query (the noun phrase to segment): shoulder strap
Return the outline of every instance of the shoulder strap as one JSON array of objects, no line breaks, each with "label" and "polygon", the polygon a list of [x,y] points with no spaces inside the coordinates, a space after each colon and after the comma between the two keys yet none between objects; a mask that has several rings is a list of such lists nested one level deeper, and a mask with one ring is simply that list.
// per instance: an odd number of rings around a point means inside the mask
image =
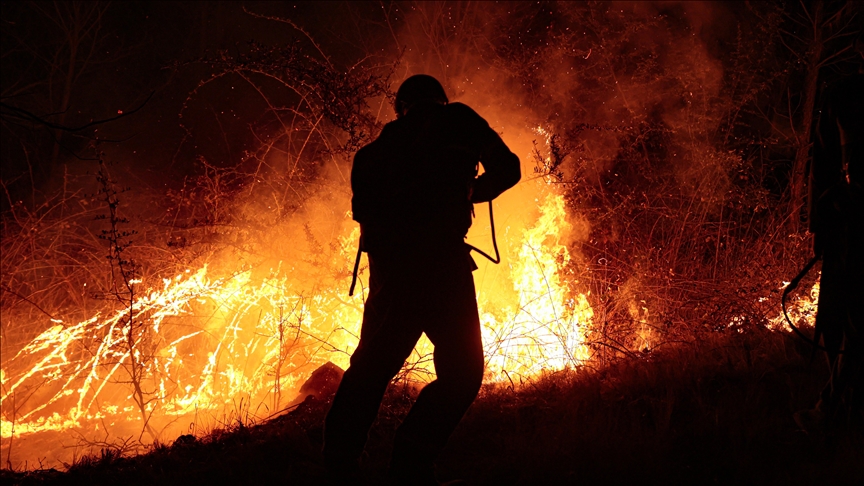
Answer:
[{"label": "shoulder strap", "polygon": [[495,264],[499,264],[501,260],[500,255],[497,244],[495,233],[494,220],[493,213],[492,200],[488,201],[490,224],[492,233],[492,237],[493,247],[495,251],[495,257],[494,259],[489,255],[483,251],[478,248],[466,243],[467,246],[472,250],[478,253],[486,258],[490,261]]},{"label": "shoulder strap", "polygon": [[358,277],[358,273],[361,256],[363,251],[361,242],[358,242],[358,248],[354,264],[352,280],[349,291],[349,297],[353,295]]}]

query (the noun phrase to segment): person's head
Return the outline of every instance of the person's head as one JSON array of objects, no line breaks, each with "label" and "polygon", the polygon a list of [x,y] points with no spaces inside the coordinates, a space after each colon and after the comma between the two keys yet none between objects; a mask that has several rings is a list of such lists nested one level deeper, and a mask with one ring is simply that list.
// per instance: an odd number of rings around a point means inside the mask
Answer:
[{"label": "person's head", "polygon": [[439,81],[432,76],[420,74],[409,77],[402,83],[397,92],[394,109],[395,108],[397,118],[404,116],[411,108],[419,103],[431,103],[444,105],[449,101],[443,88]]}]

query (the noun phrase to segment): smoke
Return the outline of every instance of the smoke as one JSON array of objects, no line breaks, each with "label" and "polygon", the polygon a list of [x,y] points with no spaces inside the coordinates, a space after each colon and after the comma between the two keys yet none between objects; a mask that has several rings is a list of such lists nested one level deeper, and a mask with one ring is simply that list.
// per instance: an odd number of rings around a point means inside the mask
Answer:
[{"label": "smoke", "polygon": [[[623,200],[673,192],[707,214],[722,207],[736,157],[720,149],[729,106],[723,95],[724,67],[713,54],[716,35],[727,23],[722,5],[689,2],[625,3],[485,3],[416,2],[395,4],[368,24],[377,26],[376,35],[366,56],[379,62],[384,73],[398,61],[390,80],[393,88],[410,75],[426,72],[441,80],[451,100],[471,105],[521,159],[523,180],[495,201],[495,226],[503,261],[498,267],[482,260],[475,275],[491,373],[510,369],[529,377],[543,368],[577,365],[587,357],[584,340],[593,314],[586,297],[592,289],[620,286],[623,312],[645,326],[656,312],[638,296],[644,287],[638,275],[595,278],[603,268],[596,250],[605,241],[619,241],[627,230],[613,213]],[[358,340],[366,267],[361,265],[361,291],[350,300],[347,296],[359,228],[350,218],[350,152],[337,150],[349,136],[325,121],[303,112],[291,129],[272,124],[258,130],[260,147],[247,153],[242,174],[208,167],[189,192],[177,198],[175,211],[154,223],[171,229],[150,232],[164,239],[150,246],[172,257],[183,276],[199,275],[205,263],[209,279],[223,279],[220,289],[177,297],[186,305],[160,329],[199,329],[203,332],[152,354],[164,360],[173,353],[187,361],[184,382],[207,390],[179,390],[171,407],[199,400],[200,408],[223,413],[241,395],[272,412],[291,399],[302,378],[329,359],[344,368]],[[468,242],[491,251],[491,226],[484,207],[479,207]],[[382,124],[395,118],[386,95],[367,100],[369,117]],[[651,332],[642,332],[636,348],[651,347]],[[113,399],[126,393],[121,381],[115,380]],[[160,416],[158,427],[184,414]],[[165,242],[190,241],[179,249]],[[148,283],[174,275],[151,275]],[[428,353],[428,343],[419,344],[419,354]],[[4,362],[4,384],[12,374]],[[522,339],[526,328],[540,332]],[[18,447],[20,458],[31,452]]]},{"label": "smoke", "polygon": [[489,120],[523,161],[523,172],[529,180],[534,174],[533,142],[545,143],[535,130],[538,126],[565,138],[571,149],[561,169],[568,180],[580,174],[595,184],[626,157],[628,151],[642,152],[642,158],[666,158],[678,180],[679,188],[691,196],[700,195],[717,203],[728,188],[726,177],[730,160],[713,148],[725,116],[722,94],[724,77],[723,64],[710,52],[736,35],[727,7],[708,2],[539,3],[531,6],[516,4],[459,4],[423,2],[404,4],[390,15],[398,16],[402,26],[396,31],[394,43],[405,52],[394,85],[413,73],[428,73],[440,79],[453,100],[467,103]]},{"label": "smoke", "polygon": [[[700,212],[714,213],[722,209],[730,185],[729,174],[739,161],[718,145],[727,117],[728,104],[723,98],[724,66],[711,52],[735,35],[727,7],[708,2],[665,2],[496,4],[436,3],[404,3],[389,12],[391,23],[399,26],[393,35],[394,51],[404,52],[393,85],[413,74],[424,73],[439,77],[452,100],[466,103],[485,117],[522,161],[523,182],[495,201],[500,227],[506,235],[508,223],[520,228],[536,220],[536,201],[544,191],[585,194],[605,191],[616,178],[626,191],[651,190],[671,192],[693,201]],[[566,243],[577,256],[582,245],[591,239],[592,223],[583,204],[570,205],[568,215],[572,228]],[[557,135],[559,169],[567,188],[544,184],[536,170],[538,159],[551,157],[549,135]],[[480,211],[470,234],[471,242],[482,246],[488,239],[488,223]],[[672,178],[647,189],[645,178],[661,179],[664,173]],[[484,266],[481,272],[496,272]]]},{"label": "smoke", "polygon": [[[722,208],[736,158],[714,146],[724,121],[723,66],[710,52],[715,32],[727,23],[722,7],[706,3],[677,2],[505,4],[420,2],[399,4],[382,13],[389,28],[378,35],[386,53],[381,64],[399,63],[390,80],[393,89],[412,74],[427,73],[441,80],[451,100],[466,103],[484,117],[522,161],[523,181],[495,201],[496,229],[505,264],[497,266],[478,258],[477,285],[481,299],[491,299],[491,307],[508,305],[520,290],[510,273],[524,246],[524,231],[536,226],[548,196],[566,197],[569,203],[555,234],[543,243],[551,249],[561,244],[577,267],[588,268],[593,264],[583,245],[596,245],[598,232],[613,240],[621,236],[616,222],[603,229],[603,214],[579,201],[579,194],[602,192],[613,183],[619,192],[646,190],[645,177],[662,181],[650,190],[673,192],[690,201],[696,210],[707,214]],[[222,273],[235,272],[238,262],[251,267],[256,278],[278,269],[287,273],[293,294],[310,296],[348,286],[357,228],[350,218],[350,154],[329,152],[327,147],[337,146],[341,135],[325,127],[293,134],[277,149],[261,157],[265,167],[256,177],[264,181],[236,197],[229,212],[234,239],[210,264]],[[479,207],[468,241],[479,248],[491,249],[491,228],[485,208]],[[368,100],[380,123],[395,119],[386,97]],[[589,275],[579,270],[564,282],[572,294],[585,293]],[[643,284],[637,279],[622,287],[622,301],[629,310]],[[301,158],[297,149],[312,133],[321,146],[302,156],[303,174],[294,172]],[[544,164],[558,164],[559,179],[543,170]],[[337,323],[355,336],[359,323]],[[357,338],[347,338],[346,351],[352,350]],[[279,196],[299,189],[303,193],[287,198]]]},{"label": "smoke", "polygon": [[[515,261],[521,244],[519,230],[537,224],[537,209],[545,194],[563,195],[567,201],[566,221],[559,238],[573,260],[559,269],[573,295],[593,291],[592,304],[604,303],[604,320],[627,322],[621,338],[634,349],[651,349],[657,342],[657,327],[668,311],[669,296],[658,293],[660,282],[679,272],[698,279],[699,262],[721,250],[718,234],[705,234],[708,227],[723,228],[723,213],[736,189],[734,177],[743,164],[740,154],[729,150],[741,104],[729,86],[728,60],[732,50],[741,48],[735,9],[744,8],[708,2],[493,3],[402,3],[390,17],[400,21],[394,35],[395,51],[404,52],[393,85],[412,74],[424,73],[439,77],[452,100],[466,103],[487,119],[522,161],[523,181],[495,201],[497,231],[508,263]],[[478,293],[504,295],[513,284],[506,269],[483,263],[477,273]],[[489,246],[489,224],[481,208],[468,239],[476,246]]]}]

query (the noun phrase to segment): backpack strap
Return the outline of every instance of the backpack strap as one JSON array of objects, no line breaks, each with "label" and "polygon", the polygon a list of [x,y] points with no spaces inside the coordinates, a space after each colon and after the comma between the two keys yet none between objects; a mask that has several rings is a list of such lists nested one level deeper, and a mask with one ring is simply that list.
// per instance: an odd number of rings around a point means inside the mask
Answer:
[{"label": "backpack strap", "polygon": [[362,239],[358,244],[358,248],[354,265],[353,272],[352,280],[349,291],[349,297],[353,295],[357,281],[360,262],[363,251],[362,244]]},{"label": "backpack strap", "polygon": [[[496,238],[495,232],[493,208],[491,199],[488,203],[493,246],[495,253],[495,258],[492,257],[485,252],[474,246],[466,243],[470,250],[475,251],[495,264],[499,264],[501,260]],[[353,295],[356,286],[361,258],[363,252],[362,237],[359,243],[353,269],[352,281],[349,290],[349,297]]]},{"label": "backpack strap", "polygon": [[495,251],[495,257],[494,259],[489,255],[483,251],[478,248],[466,243],[467,246],[472,250],[478,253],[486,258],[490,261],[495,264],[499,264],[501,260],[499,251],[497,245],[494,222],[493,212],[492,201],[488,201],[490,222],[491,229],[492,233],[492,237],[493,247]]}]

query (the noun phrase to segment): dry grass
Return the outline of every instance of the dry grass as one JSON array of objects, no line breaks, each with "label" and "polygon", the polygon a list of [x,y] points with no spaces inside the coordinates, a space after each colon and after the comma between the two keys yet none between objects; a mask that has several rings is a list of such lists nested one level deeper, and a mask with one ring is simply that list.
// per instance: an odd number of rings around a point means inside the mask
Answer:
[{"label": "dry grass", "polygon": [[[487,385],[463,421],[439,461],[438,474],[443,479],[461,477],[479,485],[588,484],[851,484],[864,474],[859,458],[864,451],[862,430],[849,431],[830,438],[810,436],[793,425],[792,412],[810,405],[824,382],[826,369],[821,362],[809,363],[809,349],[785,335],[753,328],[743,332],[721,332],[699,347],[682,347],[653,354],[650,358],[623,361],[597,372],[586,370],[561,371],[541,377],[517,389],[502,385]],[[309,400],[288,414],[252,427],[238,423],[198,438],[183,436],[170,446],[158,446],[145,455],[125,459],[110,452],[80,460],[66,472],[2,473],[9,484],[127,484],[254,483],[320,484],[323,474],[320,455],[321,427],[329,401]],[[411,404],[412,391],[398,386],[391,388],[372,433],[364,461],[365,484],[381,484],[394,431]]]},{"label": "dry grass", "polygon": [[[759,117],[741,115],[762,101],[776,74],[754,71],[764,59],[743,57],[720,88],[693,93],[703,80],[688,77],[714,64],[698,57],[698,45],[684,53],[668,50],[689,38],[658,16],[592,15],[593,5],[575,7],[564,2],[560,25],[581,26],[572,34],[526,25],[525,36],[511,36],[510,15],[500,15],[503,50],[484,53],[507,80],[524,80],[522,100],[542,114],[564,112],[541,155],[540,173],[566,193],[571,216],[583,219],[591,234],[570,249],[575,256],[566,277],[587,283],[596,321],[589,337],[594,353],[590,368],[543,376],[521,387],[489,386],[469,414],[442,460],[442,473],[467,477],[480,484],[522,484],[654,482],[742,484],[786,481],[804,484],[861,472],[842,461],[861,452],[860,435],[848,436],[830,447],[795,430],[790,413],[811,405],[825,379],[824,368],[808,364],[809,353],[783,335],[765,330],[766,320],[777,314],[779,284],[796,273],[808,250],[806,237],[790,219],[780,166],[753,151],[771,137],[750,126]],[[255,76],[274,77],[282,87],[308,84],[312,101],[286,112],[267,98],[273,140],[262,136],[259,149],[236,168],[219,169],[201,160],[201,176],[166,194],[120,193],[121,210],[146,206],[154,216],[130,215],[129,229],[138,232],[126,251],[140,265],[143,278],[156,280],[217,257],[240,265],[269,258],[258,245],[270,229],[315,208],[308,202],[323,193],[346,199],[347,153],[380,128],[365,103],[368,96],[386,96],[386,79],[365,68],[346,78],[324,58],[313,62],[311,85],[300,68],[305,58],[299,47],[271,48],[255,44],[248,55],[203,62],[215,70],[186,101],[224,77],[236,74],[259,94],[263,88]],[[119,308],[111,293],[109,248],[100,238],[106,209],[93,180],[65,178],[62,187],[31,209],[17,204],[3,215],[0,304],[3,363],[55,320],[75,322]],[[321,475],[318,448],[325,403],[309,403],[282,419],[260,424],[249,418],[248,403],[200,436],[153,448],[150,454],[128,458],[129,443],[106,441],[102,455],[79,459],[66,474],[3,472],[12,482],[160,483],[282,481],[313,485]],[[368,460],[370,483],[381,477],[393,428],[410,403],[410,392],[396,390],[389,399],[371,441]],[[327,260],[328,248],[305,226],[308,280],[342,278],[346,270]],[[563,61],[576,63],[581,96],[574,98],[540,89]],[[591,101],[632,99],[638,103],[617,107],[629,126],[611,126]],[[7,422],[36,395],[24,395],[2,405]],[[689,52],[696,56],[683,64],[655,65],[657,58],[688,59]],[[325,170],[339,171],[340,184],[326,187]],[[692,117],[689,124],[670,125],[680,113]],[[774,157],[790,148],[774,141]],[[587,149],[610,152],[595,158]],[[346,100],[333,107],[324,99]]]}]

